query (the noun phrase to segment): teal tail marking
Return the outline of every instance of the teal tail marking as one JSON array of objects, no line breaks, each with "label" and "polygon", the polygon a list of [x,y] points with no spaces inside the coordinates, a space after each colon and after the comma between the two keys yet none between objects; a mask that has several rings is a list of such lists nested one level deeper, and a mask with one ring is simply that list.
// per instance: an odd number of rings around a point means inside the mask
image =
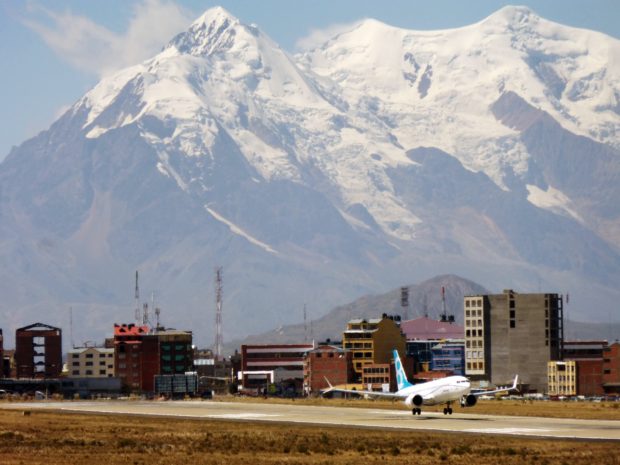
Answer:
[{"label": "teal tail marking", "polygon": [[397,386],[399,391],[405,388],[412,386],[412,384],[408,381],[397,350],[393,350],[395,368],[396,370],[396,376]]}]

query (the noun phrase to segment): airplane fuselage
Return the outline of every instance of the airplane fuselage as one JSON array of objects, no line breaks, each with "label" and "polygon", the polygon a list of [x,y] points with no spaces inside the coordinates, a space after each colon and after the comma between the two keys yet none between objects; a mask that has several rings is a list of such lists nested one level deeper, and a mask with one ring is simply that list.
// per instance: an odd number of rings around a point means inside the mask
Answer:
[{"label": "airplane fuselage", "polygon": [[406,387],[397,393],[397,394],[405,398],[406,405],[410,407],[424,405],[428,406],[456,401],[460,400],[469,394],[471,386],[469,380],[462,376],[452,376],[424,383]]}]

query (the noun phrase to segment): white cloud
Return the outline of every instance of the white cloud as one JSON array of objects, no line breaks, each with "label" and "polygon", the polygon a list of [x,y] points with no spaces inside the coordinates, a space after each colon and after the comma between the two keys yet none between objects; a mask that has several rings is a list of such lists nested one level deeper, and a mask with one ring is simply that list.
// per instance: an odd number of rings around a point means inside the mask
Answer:
[{"label": "white cloud", "polygon": [[329,40],[342,33],[353,30],[362,21],[361,19],[353,22],[332,24],[322,29],[312,29],[307,36],[304,37],[297,40],[295,46],[299,50],[310,50],[322,45]]},{"label": "white cloud", "polygon": [[35,4],[31,4],[29,17],[22,19],[26,25],[40,35],[43,39],[57,54],[76,68],[100,76],[105,75],[122,68],[139,63],[158,52],[173,36],[187,28],[193,17],[176,4],[166,0],[143,0],[134,7],[132,17],[125,33],[116,33],[96,23],[87,17],[76,15],[69,11],[56,12]]}]

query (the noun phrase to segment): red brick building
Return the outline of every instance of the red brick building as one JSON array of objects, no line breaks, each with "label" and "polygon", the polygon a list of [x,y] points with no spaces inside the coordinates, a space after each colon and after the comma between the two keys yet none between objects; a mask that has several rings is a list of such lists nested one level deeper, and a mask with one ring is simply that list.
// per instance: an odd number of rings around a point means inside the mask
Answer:
[{"label": "red brick building", "polygon": [[154,335],[150,335],[148,326],[139,326],[132,324],[114,324],[114,340],[116,376],[120,378],[123,389],[130,391],[145,391],[150,392],[154,390],[154,376],[159,374],[159,362],[158,341]]},{"label": "red brick building", "polygon": [[120,378],[124,389],[133,392],[154,392],[154,375],[167,375],[182,374],[193,370],[192,332],[160,329],[153,332],[146,326],[139,326],[132,324],[114,324],[114,347],[116,376]]},{"label": "red brick building", "polygon": [[35,378],[39,379],[58,378],[62,371],[62,333],[61,329],[40,323],[36,323],[16,330],[16,349],[15,353],[16,373],[17,378]]},{"label": "red brick building", "polygon": [[575,360],[576,364],[577,380],[577,395],[590,396],[599,396],[604,395],[603,382],[603,358],[598,358],[596,359],[587,359]]},{"label": "red brick building", "polygon": [[307,352],[304,362],[304,391],[308,394],[315,394],[329,387],[325,378],[329,380],[332,385],[343,385],[351,381],[353,375],[352,352],[346,351],[342,348],[330,345],[320,345],[315,349]]},{"label": "red brick building", "polygon": [[603,353],[603,388],[606,395],[620,395],[620,342],[616,342],[606,347]]}]

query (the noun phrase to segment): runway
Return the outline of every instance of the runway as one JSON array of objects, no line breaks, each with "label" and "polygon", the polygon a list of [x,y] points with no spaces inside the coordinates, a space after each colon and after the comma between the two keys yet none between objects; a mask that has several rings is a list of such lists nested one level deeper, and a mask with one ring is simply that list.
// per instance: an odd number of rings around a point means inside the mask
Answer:
[{"label": "runway", "polygon": [[474,409],[469,413],[456,412],[450,416],[445,416],[441,413],[423,412],[422,416],[413,416],[410,411],[338,407],[323,407],[287,404],[205,401],[84,401],[52,402],[41,401],[37,402],[0,404],[0,409],[37,410],[49,410],[69,412],[133,415],[170,416],[184,418],[289,423],[382,429],[390,429],[477,434],[492,434],[584,440],[609,440],[620,441],[620,421],[602,420],[585,420],[488,415],[476,414]]}]

